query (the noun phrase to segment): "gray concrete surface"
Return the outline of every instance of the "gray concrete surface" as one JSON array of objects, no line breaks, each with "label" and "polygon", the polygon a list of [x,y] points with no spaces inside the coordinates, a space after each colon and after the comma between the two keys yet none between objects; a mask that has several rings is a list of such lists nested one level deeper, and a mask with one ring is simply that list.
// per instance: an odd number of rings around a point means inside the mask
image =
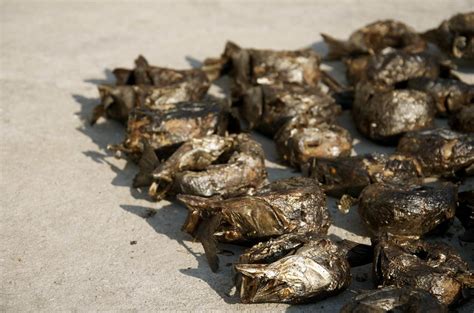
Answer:
[{"label": "gray concrete surface", "polygon": [[[0,1],[0,130],[1,134],[0,219],[0,311],[191,311],[307,311],[336,312],[359,288],[371,288],[371,282],[354,282],[348,290],[339,296],[312,305],[290,306],[273,304],[243,305],[229,291],[232,285],[229,266],[224,266],[218,274],[212,274],[207,266],[200,246],[179,230],[187,211],[172,202],[152,203],[137,191],[129,188],[136,169],[134,165],[114,158],[105,150],[106,144],[119,142],[124,132],[117,123],[103,121],[91,129],[84,121],[97,101],[96,84],[110,81],[110,69],[119,66],[130,66],[138,54],[145,54],[153,64],[182,68],[198,65],[206,56],[218,56],[229,38],[245,47],[294,49],[310,45],[320,52],[325,52],[319,33],[323,32],[344,37],[357,27],[381,18],[395,18],[407,22],[419,30],[430,28],[454,13],[474,8],[473,1],[272,1],[255,3],[238,1],[206,2],[130,2],[108,1],[85,2],[67,1]],[[330,209],[336,222],[331,231],[334,235],[368,242],[356,214],[340,215],[330,200]],[[270,179],[298,174],[277,164],[272,141],[255,136],[266,147]],[[460,247],[455,235],[445,239],[464,253],[473,264],[472,246]],[[354,152],[385,150],[359,138]],[[354,277],[371,272],[369,267],[354,269]],[[237,256],[221,256],[222,264],[233,262]],[[341,121],[355,132],[349,117],[345,114]],[[332,72],[340,79],[344,74],[337,64]],[[154,216],[147,217],[149,207],[158,210]],[[464,73],[464,79],[474,82],[473,74]],[[473,305],[464,307],[465,312],[474,311]],[[238,248],[228,247],[237,253]]]}]

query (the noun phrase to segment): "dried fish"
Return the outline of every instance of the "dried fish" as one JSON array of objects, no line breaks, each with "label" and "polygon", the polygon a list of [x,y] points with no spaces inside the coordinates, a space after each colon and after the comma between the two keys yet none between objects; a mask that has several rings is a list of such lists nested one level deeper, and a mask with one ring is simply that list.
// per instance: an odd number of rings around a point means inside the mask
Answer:
[{"label": "dried fish", "polygon": [[352,33],[347,41],[339,40],[325,34],[321,34],[329,49],[327,58],[331,60],[377,53],[388,47],[394,48],[412,53],[423,52],[427,47],[426,41],[409,26],[401,22],[393,20],[382,20],[371,23]]},{"label": "dried fish", "polygon": [[319,68],[320,62],[320,58],[318,54],[310,48],[306,49],[290,51],[282,51],[251,49],[244,49],[232,42],[227,42],[226,46],[221,58],[204,60],[205,67],[210,73],[213,68],[215,73],[214,78],[229,73],[233,80],[233,94],[239,96],[251,86],[262,85],[296,84],[316,87],[321,79],[321,72]]},{"label": "dried fish", "polygon": [[319,158],[314,158],[310,160],[306,166],[306,171],[309,176],[316,179],[319,183],[324,191],[329,195],[337,197],[347,194],[358,197],[361,191],[369,184],[378,182],[416,184],[421,183],[423,178],[419,164],[415,159],[401,155],[393,155],[389,156],[381,154],[375,153],[357,156],[341,157],[335,159]]},{"label": "dried fish", "polygon": [[406,132],[431,127],[433,124],[435,113],[433,99],[426,93],[414,90],[404,90],[392,89],[387,87],[365,82],[357,85],[355,93],[355,99],[353,104],[352,113],[357,129],[364,135],[371,139],[384,144],[389,144],[396,143],[397,139]]},{"label": "dried fish", "polygon": [[[330,219],[326,204],[326,197],[317,185],[315,181],[309,178],[293,177],[293,178],[278,180],[256,191],[255,194],[225,199],[208,198],[186,195],[177,196],[189,209],[188,217],[183,227],[186,232],[196,237],[202,242],[212,269],[217,271],[216,240],[224,242],[257,242],[291,232],[302,231],[325,235],[330,225]],[[203,236],[200,230],[207,228],[213,225]]]},{"label": "dried fish", "polygon": [[348,59],[345,61],[347,69],[347,77],[348,81],[355,85],[356,83],[367,80],[376,83],[392,86],[398,83],[403,83],[410,79],[424,77],[432,79],[441,78],[456,78],[451,72],[454,66],[453,63],[448,60],[443,59],[424,52],[411,54],[403,51],[388,48],[372,56],[362,56],[352,59]]},{"label": "dried fish", "polygon": [[456,216],[459,220],[465,229],[464,235],[460,236],[461,240],[469,242],[474,242],[474,189],[469,191],[463,191],[458,194],[459,204],[456,210]]},{"label": "dried fish", "polygon": [[448,313],[448,308],[439,302],[436,297],[424,290],[411,288],[407,287],[399,288],[393,286],[389,286],[379,289],[366,291],[359,294],[342,308],[340,313],[402,313],[406,312],[415,313]]},{"label": "dried fish", "polygon": [[474,275],[470,272],[467,264],[455,250],[450,246],[446,244],[438,242],[427,242],[420,240],[396,240],[392,238],[382,237],[376,241],[373,268],[375,281],[376,285],[389,286],[395,286],[399,288],[415,288],[424,290],[433,294],[443,305],[448,305],[458,302],[463,296],[463,290],[474,288]]},{"label": "dried fish", "polygon": [[173,104],[167,104],[154,109],[144,108],[136,108],[130,113],[127,128],[127,134],[123,144],[112,146],[110,149],[126,153],[128,157],[135,161],[140,159],[146,145],[151,146],[156,152],[158,159],[165,159],[179,147],[183,142],[193,138],[199,138],[214,134],[224,134],[229,126],[229,108],[221,103],[213,101],[206,102],[180,102]]},{"label": "dried fish", "polygon": [[148,61],[141,55],[135,60],[135,68],[131,69],[117,68],[112,71],[116,79],[116,86],[129,85],[148,85],[162,87],[182,84],[186,84],[194,93],[204,95],[210,87],[210,83],[205,72],[201,69],[197,69],[179,70],[153,66],[149,65]]},{"label": "dried fish", "polygon": [[432,96],[435,101],[438,116],[445,116],[460,111],[464,106],[474,105],[474,86],[455,79],[441,79],[418,78],[408,81],[407,88],[425,92]]},{"label": "dried fish", "polygon": [[474,59],[474,12],[469,12],[467,13],[462,13],[454,15],[448,20],[443,21],[438,28],[430,30],[421,35],[427,40],[434,43],[450,56],[457,58]]},{"label": "dried fish", "polygon": [[448,129],[438,128],[437,129],[427,130],[408,133],[400,139],[397,149],[398,153],[417,158],[421,166],[423,173],[426,177],[433,176],[452,176],[459,173],[469,175],[469,168],[474,166],[474,136],[471,134],[463,134],[452,131]]},{"label": "dried fish", "polygon": [[359,199],[358,213],[370,232],[376,235],[384,233],[388,233],[397,236],[417,238],[431,232],[443,229],[453,221],[457,203],[457,186],[451,183],[441,183],[433,186],[423,185],[408,185],[396,184],[376,183],[367,186],[361,193]]},{"label": "dried fish", "polygon": [[261,132],[269,136],[273,136],[283,124],[293,117],[303,115],[322,122],[332,123],[341,112],[341,107],[335,103],[334,99],[323,92],[320,88],[286,84],[278,86],[274,85],[266,85],[250,87],[243,93],[241,108],[241,115],[248,123],[250,129],[255,128]]},{"label": "dried fish", "polygon": [[[260,263],[240,263],[234,266],[239,276],[237,287],[240,292],[240,298],[243,303],[276,302],[297,304],[317,301],[338,294],[348,287],[351,281],[350,266],[346,256],[347,251],[327,238],[314,236],[297,247],[291,247],[292,253],[268,264]],[[277,239],[262,244],[256,249],[265,254],[280,250],[286,241]],[[288,248],[284,245],[283,250]]]},{"label": "dried fish", "polygon": [[460,132],[469,133],[474,133],[474,103],[473,105],[465,107],[460,110],[451,117],[449,123],[450,127],[455,130]]},{"label": "dried fish", "polygon": [[169,195],[178,193],[208,197],[215,196],[229,196],[243,194],[262,185],[266,181],[265,156],[261,145],[253,140],[246,134],[224,136],[213,135],[191,139],[183,144],[165,161],[157,166],[152,175],[154,181],[149,190],[149,194],[158,201]]},{"label": "dried fish", "polygon": [[327,158],[335,158],[341,156],[349,156],[352,148],[352,138],[346,129],[338,125],[322,123],[316,119],[309,119],[304,116],[300,116],[294,118],[288,122],[279,130],[274,139],[276,144],[277,151],[282,159],[287,162],[292,166],[298,168],[302,165],[307,163],[309,159],[314,157]]},{"label": "dried fish", "polygon": [[196,90],[189,82],[184,82],[179,84],[157,87],[153,86],[141,85],[128,86],[128,85],[113,86],[109,85],[101,85],[98,87],[101,103],[94,108],[91,124],[95,124],[98,119],[103,116],[126,124],[130,113],[133,108],[146,108],[152,110],[160,109],[168,104],[173,104],[186,101],[198,101],[204,98],[207,89]]}]

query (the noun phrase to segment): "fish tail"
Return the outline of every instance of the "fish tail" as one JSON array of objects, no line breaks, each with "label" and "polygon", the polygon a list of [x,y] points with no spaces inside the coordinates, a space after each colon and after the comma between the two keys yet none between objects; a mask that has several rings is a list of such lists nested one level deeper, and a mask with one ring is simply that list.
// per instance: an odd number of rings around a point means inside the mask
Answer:
[{"label": "fish tail", "polygon": [[322,36],[324,41],[327,45],[329,50],[327,55],[326,58],[328,60],[337,60],[347,56],[351,53],[350,49],[345,41],[339,40],[333,37],[323,33],[320,35]]}]

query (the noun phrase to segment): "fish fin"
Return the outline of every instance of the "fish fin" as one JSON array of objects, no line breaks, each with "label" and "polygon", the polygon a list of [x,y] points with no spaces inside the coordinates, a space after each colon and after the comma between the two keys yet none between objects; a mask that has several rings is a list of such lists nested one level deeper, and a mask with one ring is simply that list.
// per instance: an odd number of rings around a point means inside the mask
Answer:
[{"label": "fish fin", "polygon": [[217,246],[217,241],[215,237],[214,238],[214,233],[218,226],[220,222],[220,216],[215,215],[207,219],[203,220],[197,232],[196,238],[200,241],[204,249],[205,254],[210,267],[213,272],[217,272],[219,265],[219,259],[217,255],[218,251]]},{"label": "fish fin", "polygon": [[157,157],[153,148],[148,144],[146,144],[144,150],[140,159],[138,163],[139,171],[134,178],[133,183],[134,188],[149,186],[153,181],[152,174],[154,170],[158,165],[160,163]]},{"label": "fish fin", "polygon": [[236,271],[246,276],[253,277],[251,278],[259,277],[263,276],[267,266],[266,264],[236,264],[235,267]]},{"label": "fish fin", "polygon": [[326,55],[325,59],[330,60],[337,60],[347,56],[351,53],[350,49],[345,41],[339,40],[333,37],[323,33],[320,35],[322,36],[324,41],[327,45],[329,50],[327,55]]},{"label": "fish fin", "polygon": [[139,55],[135,61],[136,68],[137,67],[145,67],[145,68],[149,67],[149,64],[147,60],[143,55]]}]

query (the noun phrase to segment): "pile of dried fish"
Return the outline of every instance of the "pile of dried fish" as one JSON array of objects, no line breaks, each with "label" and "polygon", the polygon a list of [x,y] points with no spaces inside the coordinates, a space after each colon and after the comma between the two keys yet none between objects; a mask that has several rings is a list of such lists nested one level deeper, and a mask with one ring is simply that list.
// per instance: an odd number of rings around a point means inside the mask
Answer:
[{"label": "pile of dried fish", "polygon": [[[474,86],[461,81],[454,73],[455,66],[451,58],[473,59],[474,55],[474,13],[464,13],[445,21],[437,28],[421,33],[401,22],[392,20],[377,21],[355,31],[344,41],[322,34],[329,48],[327,60],[340,60],[346,65],[348,86],[344,86],[320,68],[322,58],[311,49],[284,51],[243,48],[229,41],[220,57],[206,59],[199,69],[178,70],[150,65],[144,57],[138,56],[133,69],[114,69],[116,84],[99,86],[100,103],[93,111],[91,123],[95,125],[102,117],[115,120],[126,126],[124,141],[108,146],[115,154],[137,163],[139,170],[133,182],[134,187],[147,189],[151,198],[157,201],[174,196],[188,208],[188,215],[181,229],[201,243],[212,271],[219,270],[218,252],[221,242],[247,246],[234,265],[236,289],[243,303],[276,302],[295,304],[313,302],[341,293],[351,285],[351,267],[372,263],[375,289],[362,292],[342,308],[341,312],[445,312],[473,296],[474,276],[467,264],[453,248],[432,238],[447,231],[457,217],[465,231],[459,240],[474,242],[474,190],[462,190],[462,180],[474,175]],[[355,204],[361,221],[372,238],[372,246],[328,237],[331,220],[326,201],[328,196],[340,197],[340,210],[345,211]],[[304,176],[268,181],[263,147],[247,133],[253,129],[273,138],[281,161],[303,172]],[[352,134],[337,123],[338,116],[347,105],[347,100],[352,100],[350,106],[355,126],[361,134],[378,143],[398,146],[393,154],[354,155]],[[230,79],[230,91],[227,99],[213,97],[208,91],[212,83],[225,75]],[[451,129],[435,127],[435,118],[448,118]],[[434,53],[428,49],[428,42],[435,43],[446,54]]]}]

